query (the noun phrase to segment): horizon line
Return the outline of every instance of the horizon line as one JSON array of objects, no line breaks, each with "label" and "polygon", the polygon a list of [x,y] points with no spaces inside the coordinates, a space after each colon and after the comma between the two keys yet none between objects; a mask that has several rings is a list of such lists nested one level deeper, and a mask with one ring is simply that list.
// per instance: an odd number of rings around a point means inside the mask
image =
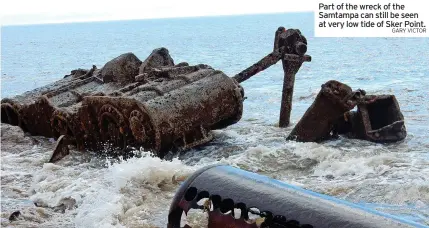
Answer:
[{"label": "horizon line", "polygon": [[226,14],[207,15],[195,16],[182,16],[160,17],[138,18],[129,18],[107,19],[103,18],[95,19],[71,20],[57,21],[53,21],[30,23],[23,23],[1,24],[1,27],[8,27],[31,26],[50,25],[73,24],[81,23],[106,22],[113,22],[128,21],[151,20],[174,19],[208,18],[213,17],[241,16],[264,15],[282,14],[305,13],[314,13],[314,11],[290,11],[286,12],[282,11],[283,12],[272,12],[250,13]]}]

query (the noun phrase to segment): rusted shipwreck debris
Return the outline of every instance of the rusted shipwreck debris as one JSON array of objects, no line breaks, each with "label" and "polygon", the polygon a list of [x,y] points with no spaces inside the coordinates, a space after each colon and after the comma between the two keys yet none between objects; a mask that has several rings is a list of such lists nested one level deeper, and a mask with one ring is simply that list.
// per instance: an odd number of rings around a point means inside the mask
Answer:
[{"label": "rusted shipwreck debris", "polygon": [[375,142],[394,142],[404,140],[407,134],[403,115],[401,111],[398,103],[394,95],[366,95],[362,101],[357,103],[357,111],[350,111],[346,113],[335,123],[334,132],[345,134],[349,137],[363,139]]},{"label": "rusted shipwreck debris", "polygon": [[[229,77],[222,72],[204,64],[191,66],[186,63],[175,64],[166,48],[155,49],[143,62],[132,53],[123,54],[108,62],[100,69],[95,66],[88,70],[82,69],[74,70],[62,79],[51,84],[11,98],[6,98],[1,101],[1,122],[20,126],[23,130],[32,134],[59,139],[52,161],[60,159],[68,153],[67,145],[74,144],[80,150],[86,149],[95,150],[105,149],[107,144],[112,148],[141,147],[155,152],[159,157],[163,157],[166,152],[191,148],[206,143],[212,139],[211,130],[224,128],[241,120],[243,109],[244,91],[240,83],[282,60],[284,79],[279,127],[289,126],[295,76],[303,62],[311,61],[311,56],[305,54],[307,50],[307,40],[299,30],[279,27],[275,33],[273,51],[256,63],[233,77]],[[289,138],[304,141],[317,141],[325,139],[334,131],[374,141],[393,141],[404,138],[406,134],[403,122],[403,117],[394,96],[381,96],[367,98],[362,92],[352,92],[350,87],[339,82],[331,81],[324,85],[316,100],[292,132]],[[356,105],[359,111],[345,114]]]},{"label": "rusted shipwreck debris", "polygon": [[84,72],[80,70],[72,72],[72,75],[49,85],[9,99],[4,99],[1,104],[2,122],[18,125],[31,134],[57,138],[64,134],[68,143],[76,144],[79,149],[86,148],[96,150],[103,148],[107,143],[121,149],[127,146],[140,146],[155,151],[162,157],[164,152],[176,148],[186,149],[209,141],[212,137],[210,130],[225,127],[240,120],[242,113],[243,89],[237,82],[220,71],[215,70],[207,65],[190,66],[185,63],[175,65],[166,48],[156,49],[143,63],[132,53],[124,54],[110,61],[100,71],[94,67],[91,71]]},{"label": "rusted shipwreck debris", "polygon": [[[393,142],[403,140],[407,135],[403,116],[398,103],[394,95],[366,95],[365,91],[359,89],[354,91],[347,85],[337,81],[329,81],[323,85],[315,100],[298,123],[296,125],[288,137],[288,139],[307,142],[309,141],[316,142],[328,139],[335,135],[342,134],[349,137],[362,139],[377,142]],[[356,107],[357,105],[357,111],[350,111]]]},{"label": "rusted shipwreck debris", "polygon": [[212,140],[211,130],[223,128],[239,121],[242,115],[244,92],[239,83],[247,79],[281,60],[284,62],[285,75],[292,80],[303,61],[310,61],[311,57],[304,55],[307,49],[307,41],[299,30],[292,29],[286,30],[281,26],[276,32],[273,52],[242,72],[231,78],[207,65],[190,66],[186,63],[175,64],[166,48],[156,49],[143,63],[132,53],[124,54],[108,62],[100,70],[93,66],[91,70],[76,69],[62,79],[54,83],[11,98],[2,99],[1,106],[1,122],[20,126],[23,130],[34,135],[59,138],[57,147],[51,160],[55,161],[69,153],[65,145],[74,144],[79,149],[99,150],[108,145],[121,149],[127,146],[140,147],[154,151],[162,158],[167,151],[190,148]]}]

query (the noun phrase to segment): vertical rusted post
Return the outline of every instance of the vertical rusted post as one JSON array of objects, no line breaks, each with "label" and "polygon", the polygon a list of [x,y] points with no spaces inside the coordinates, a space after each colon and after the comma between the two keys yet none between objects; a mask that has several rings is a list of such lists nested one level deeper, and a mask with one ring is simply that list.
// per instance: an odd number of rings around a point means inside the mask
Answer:
[{"label": "vertical rusted post", "polygon": [[284,54],[281,58],[284,72],[284,77],[282,93],[282,97],[280,113],[279,120],[279,127],[287,127],[290,122],[290,115],[292,107],[293,89],[294,89],[295,75],[298,71],[304,61],[311,61],[311,56],[305,55],[307,48],[307,42],[306,38],[302,35],[300,31],[296,29],[289,29],[287,30],[283,27],[279,27],[275,34],[274,45],[274,49],[278,49],[281,46],[284,50]]},{"label": "vertical rusted post", "polygon": [[294,88],[295,76],[304,61],[310,61],[309,56],[300,56],[296,55],[286,54],[284,59],[282,59],[282,63],[284,72],[284,80],[283,84],[282,97],[280,113],[279,120],[279,127],[283,128],[288,126],[290,122],[290,115],[292,107],[292,103],[293,93]]},{"label": "vertical rusted post", "polygon": [[279,48],[279,37],[281,33],[285,32],[285,28],[284,27],[280,27],[276,30],[275,35],[274,44],[273,51],[274,51]]}]

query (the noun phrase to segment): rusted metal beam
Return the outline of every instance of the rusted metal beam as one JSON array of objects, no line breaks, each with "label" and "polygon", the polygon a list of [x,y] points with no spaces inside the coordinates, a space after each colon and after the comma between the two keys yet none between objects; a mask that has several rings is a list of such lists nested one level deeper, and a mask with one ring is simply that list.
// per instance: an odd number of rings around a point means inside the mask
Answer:
[{"label": "rusted metal beam", "polygon": [[278,48],[280,49],[276,49],[272,52],[260,60],[258,62],[247,68],[238,74],[233,77],[236,81],[240,83],[248,79],[258,73],[277,63],[282,57],[284,54],[284,48]]},{"label": "rusted metal beam", "polygon": [[290,123],[290,116],[292,108],[293,90],[294,90],[295,76],[304,61],[311,61],[311,57],[305,54],[307,50],[307,42],[306,38],[302,35],[300,31],[296,29],[290,29],[286,30],[281,27],[276,31],[276,39],[278,43],[273,45],[276,46],[285,47],[285,53],[282,59],[282,65],[284,73],[284,76],[282,92],[282,96],[279,119],[279,127],[283,128],[288,126]]},{"label": "rusted metal beam", "polygon": [[273,50],[270,54],[266,56],[256,63],[233,77],[236,81],[240,83],[248,79],[258,73],[277,63],[281,59],[284,73],[281,105],[279,119],[279,127],[287,127],[290,122],[290,115],[292,108],[292,102],[295,78],[295,76],[303,62],[311,62],[311,56],[305,54],[307,50],[307,40],[298,29],[291,29],[287,30],[283,27],[279,27],[275,32]]}]

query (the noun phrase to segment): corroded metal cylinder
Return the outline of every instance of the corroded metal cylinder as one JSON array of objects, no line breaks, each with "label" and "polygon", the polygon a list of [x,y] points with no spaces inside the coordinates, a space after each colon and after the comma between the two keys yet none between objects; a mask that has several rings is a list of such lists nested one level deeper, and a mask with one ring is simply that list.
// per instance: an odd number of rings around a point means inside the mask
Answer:
[{"label": "corroded metal cylinder", "polygon": [[[188,224],[181,224],[181,217],[189,213],[191,209],[205,211],[208,215],[208,228],[239,227],[279,227],[326,228],[340,227],[357,228],[414,227],[424,227],[421,225],[392,216],[332,197],[307,190],[276,180],[229,166],[218,165],[203,168],[197,171],[183,183],[177,191],[170,208],[168,219],[168,228],[192,227]],[[198,203],[205,199],[208,203]],[[259,217],[252,220],[251,216]]]},{"label": "corroded metal cylinder", "polygon": [[[165,152],[175,150],[188,149],[212,140],[211,130],[223,128],[239,121],[242,114],[244,93],[242,87],[233,79],[221,72],[204,65],[199,66],[189,66],[166,69],[150,73],[148,76],[157,75],[161,80],[138,84],[134,86],[121,89],[115,96],[90,96],[83,98],[82,107],[77,114],[80,118],[84,132],[82,141],[87,142],[94,141],[107,142],[122,149],[126,146],[141,146],[146,149],[157,152],[158,156],[163,157]],[[101,146],[96,144],[86,145],[90,148],[96,149]]]},{"label": "corroded metal cylinder", "polygon": [[154,125],[154,127],[160,136],[160,142],[156,142],[158,151],[168,151],[174,147],[186,149],[205,142],[211,140],[211,134],[208,132],[213,129],[223,128],[236,122],[241,118],[242,112],[242,89],[235,81],[219,71],[213,71],[208,76],[158,97],[150,100],[145,103],[145,107]]},{"label": "corroded metal cylinder", "polygon": [[101,150],[115,153],[127,148],[143,148],[154,152],[162,158],[167,151],[185,150],[205,143],[213,139],[210,130],[224,128],[239,121],[242,115],[243,107],[244,91],[237,81],[221,72],[203,64],[192,66],[183,63],[175,65],[166,48],[160,48],[155,50],[143,63],[132,53],[123,54],[110,61],[99,71],[95,66],[89,71],[80,69],[73,71],[63,79],[48,85],[2,101],[1,106],[2,122],[20,126],[26,131],[34,135],[58,138],[63,135],[62,144],[74,144],[79,149]]}]

